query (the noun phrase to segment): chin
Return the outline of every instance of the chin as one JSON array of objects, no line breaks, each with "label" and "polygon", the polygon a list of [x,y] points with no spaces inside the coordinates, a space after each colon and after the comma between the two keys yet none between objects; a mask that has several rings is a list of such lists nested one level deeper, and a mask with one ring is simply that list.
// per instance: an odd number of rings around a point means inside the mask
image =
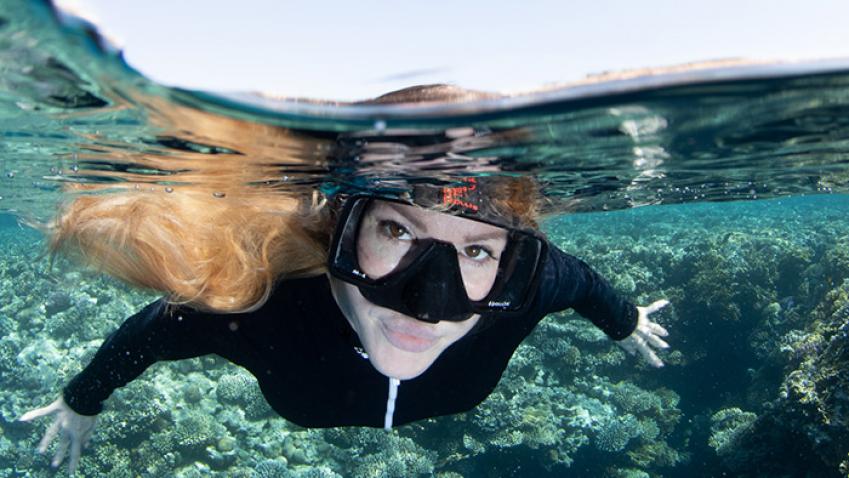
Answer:
[{"label": "chin", "polygon": [[419,354],[414,354],[401,351],[381,350],[369,355],[372,366],[383,375],[401,380],[408,380],[416,378],[426,371],[432,364],[437,357],[422,356]]},{"label": "chin", "polygon": [[378,306],[366,300],[355,286],[331,277],[330,282],[334,298],[351,326],[357,334],[366,352],[373,367],[384,376],[405,380],[413,379],[424,373],[436,360],[447,347],[467,333],[478,322],[479,316],[475,315],[467,321],[460,323],[423,324],[416,320],[389,309]]}]

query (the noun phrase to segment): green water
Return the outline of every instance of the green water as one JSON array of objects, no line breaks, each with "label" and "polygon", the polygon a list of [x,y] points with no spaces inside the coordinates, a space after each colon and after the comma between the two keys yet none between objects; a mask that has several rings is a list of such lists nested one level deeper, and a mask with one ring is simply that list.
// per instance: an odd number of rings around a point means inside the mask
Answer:
[{"label": "green water", "polygon": [[548,316],[519,349],[495,392],[472,412],[420,422],[388,432],[366,429],[303,430],[272,414],[248,373],[215,357],[159,364],[111,397],[81,462],[79,476],[419,476],[835,476],[849,474],[849,197],[849,70],[841,62],[721,71],[709,77],[667,77],[667,82],[626,81],[467,104],[420,107],[343,105],[171,90],[137,75],[78,24],[62,27],[43,3],[0,0],[0,242],[5,253],[0,264],[0,476],[54,476],[48,458],[34,452],[48,420],[27,424],[14,420],[27,410],[50,403],[120,322],[154,297],[59,259],[51,269],[40,234],[23,224],[52,217],[74,187],[105,194],[128,187],[165,195],[194,184],[210,170],[232,168],[232,180],[259,194],[391,188],[403,181],[451,181],[470,174],[529,175],[543,183],[546,197],[544,231],[556,246],[589,262],[619,290],[641,305],[665,297],[672,302],[657,318],[670,332],[670,349],[660,354],[667,366],[657,371],[626,355],[586,321],[571,313]]}]

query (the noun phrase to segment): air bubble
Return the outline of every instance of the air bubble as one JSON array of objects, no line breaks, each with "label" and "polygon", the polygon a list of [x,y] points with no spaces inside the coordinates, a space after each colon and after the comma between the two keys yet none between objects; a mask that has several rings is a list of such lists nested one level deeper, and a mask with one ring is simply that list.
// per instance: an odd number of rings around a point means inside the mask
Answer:
[{"label": "air bubble", "polygon": [[171,187],[166,187],[165,190],[166,193],[171,193],[175,190]]},{"label": "air bubble", "polygon": [[217,191],[212,193],[213,197],[218,198],[222,198],[226,197],[226,194],[223,192],[219,192]]}]

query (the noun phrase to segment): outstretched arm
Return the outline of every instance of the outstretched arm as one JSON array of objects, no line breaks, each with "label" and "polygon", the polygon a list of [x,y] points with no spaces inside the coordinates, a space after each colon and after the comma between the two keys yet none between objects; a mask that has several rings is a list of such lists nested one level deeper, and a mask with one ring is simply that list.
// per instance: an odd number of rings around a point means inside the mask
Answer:
[{"label": "outstretched arm", "polygon": [[666,300],[658,301],[646,307],[638,307],[624,297],[620,296],[606,280],[583,261],[558,249],[551,245],[542,288],[543,300],[548,303],[547,313],[563,310],[570,307],[591,321],[627,351],[633,355],[638,353],[654,366],[659,367],[663,365],[652,348],[668,348],[668,344],[660,338],[668,335],[666,329],[648,319],[650,315],[668,304]]},{"label": "outstretched arm", "polygon": [[636,329],[638,314],[636,306],[618,293],[604,278],[583,261],[551,245],[549,249],[549,257],[544,270],[544,276],[540,291],[543,301],[547,303],[546,313],[551,313],[571,308],[590,321],[614,340],[621,340],[628,336]]},{"label": "outstretched arm", "polygon": [[85,369],[73,378],[63,390],[63,396],[67,405],[82,415],[94,415],[102,411],[102,403],[115,390],[134,380],[150,366],[159,360],[176,360],[196,357],[214,352],[214,341],[207,338],[213,323],[196,312],[169,307],[164,299],[150,304],[138,313],[128,319],[106,339]]},{"label": "outstretched arm", "polygon": [[102,409],[102,402],[116,389],[135,379],[148,367],[159,360],[170,360],[193,357],[213,352],[214,340],[208,340],[204,318],[196,313],[169,311],[163,299],[147,306],[141,311],[124,322],[121,327],[107,338],[87,367],[70,381],[59,398],[47,406],[32,410],[19,417],[22,422],[50,415],[54,416],[54,422],[47,430],[38,447],[40,453],[44,453],[51,442],[58,437],[60,441],[52,460],[53,467],[59,466],[67,452],[70,458],[69,470],[72,475],[79,461],[81,449],[91,436],[96,420],[96,416]]}]

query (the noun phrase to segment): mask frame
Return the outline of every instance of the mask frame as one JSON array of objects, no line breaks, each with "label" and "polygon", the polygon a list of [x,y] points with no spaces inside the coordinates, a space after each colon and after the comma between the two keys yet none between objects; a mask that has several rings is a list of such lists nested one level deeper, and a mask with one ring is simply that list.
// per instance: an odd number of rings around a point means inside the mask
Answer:
[{"label": "mask frame", "polygon": [[487,296],[477,302],[468,298],[457,258],[457,251],[453,244],[431,238],[413,239],[413,244],[394,270],[379,278],[368,277],[359,266],[357,246],[360,226],[364,215],[373,201],[386,201],[409,206],[413,203],[395,198],[358,194],[347,198],[338,219],[328,257],[328,270],[333,277],[357,286],[365,298],[377,305],[429,323],[466,320],[474,314],[499,317],[521,316],[528,311],[538,289],[548,248],[547,240],[536,231],[519,229],[461,214],[452,214],[465,219],[481,222],[505,229],[508,234],[507,245],[501,254],[496,278]]}]

